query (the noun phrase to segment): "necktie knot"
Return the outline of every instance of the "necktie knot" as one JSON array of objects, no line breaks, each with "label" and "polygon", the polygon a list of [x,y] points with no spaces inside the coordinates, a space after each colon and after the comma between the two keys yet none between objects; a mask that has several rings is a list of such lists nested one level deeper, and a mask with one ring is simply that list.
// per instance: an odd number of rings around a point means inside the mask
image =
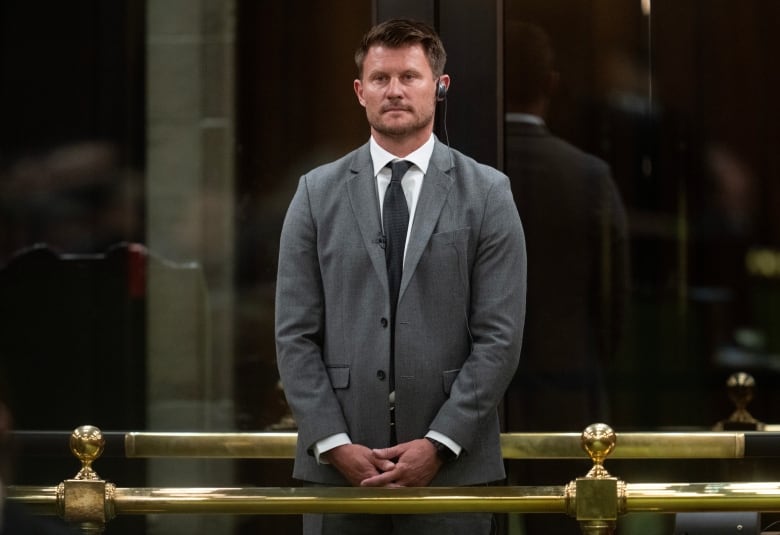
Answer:
[{"label": "necktie knot", "polygon": [[412,165],[411,161],[403,160],[396,160],[389,163],[388,165],[391,169],[392,174],[391,177],[391,182],[400,181]]}]

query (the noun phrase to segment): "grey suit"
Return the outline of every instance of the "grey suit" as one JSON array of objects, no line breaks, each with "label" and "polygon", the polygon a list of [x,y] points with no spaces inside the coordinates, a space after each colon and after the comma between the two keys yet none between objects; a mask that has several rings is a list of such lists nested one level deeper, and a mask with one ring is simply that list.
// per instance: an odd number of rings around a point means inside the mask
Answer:
[{"label": "grey suit", "polygon": [[[464,447],[460,459],[443,466],[432,485],[465,485],[495,481],[505,477],[499,442],[499,424],[496,408],[518,364],[524,323],[526,262],[523,231],[506,176],[437,142],[421,189],[407,249],[397,311],[395,369],[397,435],[399,443],[423,437],[430,428],[444,434]],[[348,433],[352,441],[372,448],[389,446],[388,377],[390,339],[388,290],[384,251],[380,245],[381,219],[369,144],[302,177],[282,229],[277,282],[276,321],[278,365],[286,396],[300,429],[293,477],[317,483],[342,486],[347,481],[330,465],[319,465],[310,452],[314,443],[337,433]]]}]

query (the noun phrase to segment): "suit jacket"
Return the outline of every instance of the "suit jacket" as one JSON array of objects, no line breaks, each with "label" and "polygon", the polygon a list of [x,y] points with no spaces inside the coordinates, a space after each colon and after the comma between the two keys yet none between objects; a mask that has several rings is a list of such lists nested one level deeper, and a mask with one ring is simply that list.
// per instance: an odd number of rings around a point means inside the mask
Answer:
[{"label": "suit jacket", "polygon": [[[524,320],[526,263],[523,231],[506,176],[437,141],[421,189],[408,243],[397,311],[395,355],[396,430],[399,443],[423,437],[430,428],[444,434],[464,447],[459,460],[444,465],[432,485],[467,485],[503,479],[497,407],[516,368],[520,352]],[[355,442],[373,448],[390,446],[387,373],[390,356],[390,310],[384,249],[380,246],[381,218],[372,161],[368,144],[303,176],[285,218],[281,236],[277,283],[276,316],[277,358],[282,384],[299,429],[294,478],[326,484],[343,484],[347,482],[331,465],[318,465],[310,450],[317,441],[343,431]]]},{"label": "suit jacket", "polygon": [[627,289],[627,229],[623,205],[607,164],[550,133],[546,127],[524,123],[508,123],[506,131],[506,167],[526,234],[528,257],[528,290],[526,328],[520,365],[507,397],[508,431],[579,431],[588,425],[608,418],[602,374],[618,348]]}]

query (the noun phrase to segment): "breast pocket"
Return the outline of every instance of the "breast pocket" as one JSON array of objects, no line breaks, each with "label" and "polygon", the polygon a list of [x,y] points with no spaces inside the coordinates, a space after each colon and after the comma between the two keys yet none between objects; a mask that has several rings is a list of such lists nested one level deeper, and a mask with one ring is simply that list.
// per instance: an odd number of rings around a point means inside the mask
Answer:
[{"label": "breast pocket", "polygon": [[426,257],[421,265],[425,277],[424,282],[430,286],[440,298],[461,300],[467,298],[469,294],[470,282],[468,251],[470,228],[466,227],[450,231],[436,233],[431,236]]},{"label": "breast pocket", "polygon": [[449,231],[437,232],[431,235],[431,248],[435,248],[449,246],[455,246],[465,251],[465,247],[468,242],[470,227],[465,227]]}]

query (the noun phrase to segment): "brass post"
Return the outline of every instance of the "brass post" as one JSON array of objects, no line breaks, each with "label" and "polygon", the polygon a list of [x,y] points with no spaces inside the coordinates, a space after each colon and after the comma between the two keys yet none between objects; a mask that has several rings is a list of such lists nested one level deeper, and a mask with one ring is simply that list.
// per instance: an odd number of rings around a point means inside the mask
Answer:
[{"label": "brass post", "polygon": [[77,524],[81,532],[88,534],[98,534],[104,532],[105,524],[115,516],[114,503],[115,485],[102,480],[92,468],[92,463],[104,452],[105,440],[99,428],[93,426],[85,425],[74,430],[70,438],[70,450],[81,462],[81,468],[74,478],[66,480],[58,485],[56,494],[58,514],[67,522]]},{"label": "brass post", "polygon": [[616,443],[616,434],[607,424],[597,423],[586,427],[581,436],[581,445],[593,462],[593,466],[586,476],[578,478],[567,485],[565,490],[568,514],[577,518],[583,533],[587,535],[611,535],[614,531],[618,515],[625,511],[625,503],[626,487],[625,483],[610,475],[603,465],[604,460],[614,450]]}]

